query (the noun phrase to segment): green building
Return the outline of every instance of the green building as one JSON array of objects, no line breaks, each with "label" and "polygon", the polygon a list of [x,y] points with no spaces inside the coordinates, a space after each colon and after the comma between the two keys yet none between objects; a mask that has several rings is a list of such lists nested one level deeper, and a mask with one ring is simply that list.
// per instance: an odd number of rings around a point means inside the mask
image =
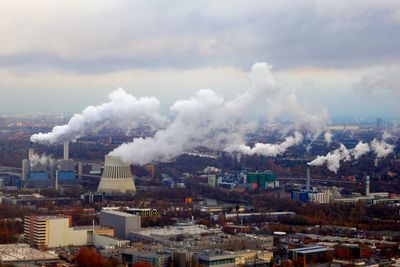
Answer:
[{"label": "green building", "polygon": [[278,182],[276,181],[277,177],[276,174],[270,171],[266,171],[264,172],[252,172],[246,173],[246,184],[251,185],[254,189],[258,188],[262,189],[271,188],[278,186]]}]

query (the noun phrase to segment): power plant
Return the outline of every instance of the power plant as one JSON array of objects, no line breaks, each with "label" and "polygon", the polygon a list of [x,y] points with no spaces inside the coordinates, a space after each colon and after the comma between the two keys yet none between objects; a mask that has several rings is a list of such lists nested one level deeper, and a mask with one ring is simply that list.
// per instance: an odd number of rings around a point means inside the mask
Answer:
[{"label": "power plant", "polygon": [[135,184],[134,183],[133,176],[131,172],[130,165],[125,163],[118,157],[109,156],[105,156],[105,161],[104,168],[98,188],[97,192],[112,193],[132,193],[136,192]]},{"label": "power plant", "polygon": [[[77,184],[77,177],[75,171],[75,162],[69,158],[69,142],[64,142],[63,159],[53,161],[50,157],[36,155],[33,143],[30,143],[28,154],[28,159],[22,159],[22,172],[21,174],[22,186],[26,188],[45,188],[53,186],[58,189],[59,185],[67,185],[71,186]],[[41,160],[45,157],[45,163]]]}]

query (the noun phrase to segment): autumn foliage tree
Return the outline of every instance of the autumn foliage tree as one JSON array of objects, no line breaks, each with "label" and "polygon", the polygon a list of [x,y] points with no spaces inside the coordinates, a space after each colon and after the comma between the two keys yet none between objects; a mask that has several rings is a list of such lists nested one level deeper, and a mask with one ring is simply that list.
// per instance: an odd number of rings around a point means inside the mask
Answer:
[{"label": "autumn foliage tree", "polygon": [[82,248],[78,253],[75,258],[75,261],[78,267],[100,267],[104,266],[106,262],[104,258],[94,249],[86,247]]}]

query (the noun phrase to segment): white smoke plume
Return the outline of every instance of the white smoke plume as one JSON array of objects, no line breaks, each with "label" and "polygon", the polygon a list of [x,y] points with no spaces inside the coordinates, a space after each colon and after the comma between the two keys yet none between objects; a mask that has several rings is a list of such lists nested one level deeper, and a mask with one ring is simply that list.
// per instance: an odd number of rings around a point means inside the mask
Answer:
[{"label": "white smoke plume", "polygon": [[384,133],[382,135],[382,139],[384,140],[388,140],[393,138],[392,134],[386,131],[384,131]]},{"label": "white smoke plume", "polygon": [[176,101],[170,109],[175,116],[174,120],[164,129],[160,130],[152,137],[134,139],[133,142],[124,144],[112,151],[109,155],[121,157],[124,161],[142,164],[157,160],[166,160],[176,156],[187,150],[200,145],[223,150],[227,148],[231,151],[236,151],[241,149],[246,152],[275,156],[281,154],[290,146],[299,142],[303,137],[299,132],[293,137],[288,137],[283,143],[275,145],[271,144],[259,144],[248,152],[245,148],[245,142],[244,138],[245,134],[256,129],[257,125],[256,120],[258,114],[267,114],[271,120],[283,114],[290,116],[295,127],[306,126],[310,129],[320,129],[325,117],[311,115],[302,109],[294,94],[281,100],[278,95],[278,85],[271,71],[271,66],[265,63],[257,63],[252,67],[250,76],[251,82],[251,87],[231,101],[227,101],[211,90],[203,89],[197,92],[195,96],[189,99]]},{"label": "white smoke plume", "polygon": [[[53,143],[76,139],[90,132],[94,132],[100,128],[118,122],[132,121],[131,127],[136,127],[144,124],[155,125],[157,130],[153,136],[144,138],[135,138],[132,142],[123,144],[110,152],[110,155],[121,157],[123,161],[138,164],[143,164],[153,161],[169,160],[190,149],[200,146],[206,146],[214,149],[223,150],[234,145],[237,147],[246,144],[245,135],[259,128],[259,121],[267,118],[271,122],[280,117],[289,118],[292,123],[291,130],[304,129],[318,133],[327,118],[327,111],[317,112],[312,114],[304,110],[294,93],[288,96],[282,96],[277,82],[271,70],[272,66],[266,63],[257,63],[252,66],[250,76],[250,88],[231,100],[227,100],[210,89],[201,89],[192,98],[176,101],[170,108],[172,120],[167,120],[158,113],[159,101],[153,98],[136,98],[127,94],[121,89],[109,94],[110,101],[99,106],[86,108],[82,113],[74,116],[66,125],[54,127],[53,132],[36,134],[31,137],[32,141],[44,143]],[[282,154],[287,148],[300,142],[304,137],[298,132],[291,136],[287,137],[282,144],[259,144],[254,148],[249,149],[259,154],[272,155]]]},{"label": "white smoke plume", "polygon": [[60,143],[66,141],[71,141],[76,139],[89,133],[94,132],[106,126],[116,126],[131,129],[146,124],[150,126],[158,128],[164,126],[166,122],[165,118],[159,114],[159,108],[160,104],[158,100],[154,98],[143,97],[138,99],[133,96],[126,93],[123,89],[119,88],[108,95],[109,101],[97,106],[89,106],[84,109],[82,113],[74,115],[67,124],[54,127],[52,131],[48,133],[39,133],[31,136],[31,141],[39,143],[48,144]]},{"label": "white smoke plume", "polygon": [[332,141],[333,135],[331,132],[327,131],[326,133],[325,131],[324,138],[324,139],[328,146]]},{"label": "white smoke plume", "polygon": [[384,158],[393,152],[394,146],[385,142],[384,140],[380,141],[376,139],[374,139],[371,143],[370,145],[376,156],[377,160]]},{"label": "white smoke plume", "polygon": [[321,166],[326,164],[328,169],[336,174],[340,166],[341,162],[351,161],[352,159],[357,160],[362,156],[367,153],[371,151],[375,154],[375,164],[377,164],[378,160],[384,158],[393,152],[394,146],[385,142],[384,140],[380,141],[378,139],[374,139],[370,144],[360,141],[353,149],[347,149],[342,143],[339,148],[329,153],[325,156],[317,156],[317,158],[312,161],[308,163],[308,165],[315,166]]},{"label": "white smoke plume", "polygon": [[30,164],[31,168],[32,168],[39,164],[43,166],[50,166],[54,165],[54,159],[49,155],[44,154],[40,155],[39,155],[35,153],[31,159],[30,160]]},{"label": "white smoke plume", "polygon": [[362,156],[367,153],[371,151],[370,146],[368,143],[365,143],[361,141],[352,149],[352,154],[355,160],[357,160]]},{"label": "white smoke plume", "polygon": [[243,154],[250,155],[257,155],[275,157],[284,153],[289,147],[300,144],[303,140],[303,136],[300,132],[295,131],[294,135],[286,137],[282,143],[276,144],[271,144],[257,143],[252,147],[245,145],[233,145],[226,148],[225,150],[229,152],[239,152]]},{"label": "white smoke plume", "polygon": [[315,159],[312,161],[308,163],[308,165],[313,166],[321,166],[325,164],[326,164],[328,169],[336,174],[339,169],[341,160],[342,161],[350,161],[351,159],[350,151],[342,144],[341,144],[339,148],[331,152],[330,152],[325,156],[319,156]]}]

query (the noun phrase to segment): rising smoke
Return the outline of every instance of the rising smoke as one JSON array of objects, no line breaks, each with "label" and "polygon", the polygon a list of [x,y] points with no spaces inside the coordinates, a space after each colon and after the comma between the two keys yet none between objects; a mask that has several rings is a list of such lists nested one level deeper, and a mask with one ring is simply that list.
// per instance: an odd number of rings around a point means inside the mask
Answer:
[{"label": "rising smoke", "polygon": [[159,113],[159,101],[154,98],[142,98],[138,99],[126,93],[121,89],[113,92],[109,95],[110,101],[101,105],[87,108],[80,114],[75,114],[66,125],[54,127],[52,132],[35,134],[31,138],[32,142],[49,143],[56,143],[75,139],[109,125],[122,125],[133,128],[145,125],[155,126],[156,132],[152,137],[136,138],[132,142],[123,144],[112,151],[109,155],[121,157],[125,162],[143,164],[153,161],[168,160],[188,150],[201,145],[216,149],[231,151],[238,151],[242,153],[274,156],[282,154],[291,146],[299,144],[303,139],[303,135],[296,131],[293,136],[287,136],[281,144],[266,144],[258,143],[252,148],[246,146],[245,135],[259,128],[259,121],[264,118],[271,122],[282,116],[289,117],[292,122],[291,129],[306,129],[317,134],[328,117],[326,111],[311,114],[305,111],[298,101],[295,93],[285,96],[281,96],[278,84],[271,71],[272,67],[266,63],[257,63],[251,68],[249,89],[231,100],[227,100],[210,89],[201,89],[191,98],[177,101],[169,108],[173,118],[169,121]]},{"label": "rising smoke", "polygon": [[382,140],[375,139],[369,144],[361,141],[352,149],[348,149],[342,144],[340,144],[340,147],[324,156],[317,156],[317,158],[307,164],[313,166],[321,166],[325,164],[330,171],[337,173],[341,165],[341,162],[347,162],[353,160],[358,160],[362,156],[372,151],[375,156],[375,164],[377,164],[378,160],[382,159],[386,157],[393,152],[394,145],[389,144]]},{"label": "rising smoke", "polygon": [[324,138],[324,139],[328,146],[332,141],[333,135],[331,132],[327,131],[326,133],[325,131]]},{"label": "rising smoke", "polygon": [[264,156],[275,157],[284,153],[289,147],[300,144],[303,140],[303,135],[297,131],[295,131],[294,135],[286,137],[282,143],[276,144],[272,144],[256,143],[252,148],[249,146],[243,144],[238,146],[233,145],[226,148],[225,150],[229,152],[239,152],[243,154],[250,155],[255,155]]},{"label": "rising smoke", "polygon": [[144,97],[138,99],[133,96],[126,93],[123,89],[120,88],[108,94],[109,102],[96,106],[89,106],[84,109],[82,113],[74,115],[67,124],[54,127],[52,131],[48,133],[39,133],[31,136],[31,141],[44,144],[49,144],[60,143],[66,141],[72,141],[89,133],[95,132],[106,126],[115,126],[130,129],[143,125],[147,125],[157,129],[165,125],[166,119],[158,113],[160,104],[157,99]]},{"label": "rising smoke", "polygon": [[54,159],[49,155],[44,154],[40,155],[39,155],[35,153],[30,160],[30,167],[32,168],[38,165],[39,164],[42,166],[50,166],[54,165]]}]

